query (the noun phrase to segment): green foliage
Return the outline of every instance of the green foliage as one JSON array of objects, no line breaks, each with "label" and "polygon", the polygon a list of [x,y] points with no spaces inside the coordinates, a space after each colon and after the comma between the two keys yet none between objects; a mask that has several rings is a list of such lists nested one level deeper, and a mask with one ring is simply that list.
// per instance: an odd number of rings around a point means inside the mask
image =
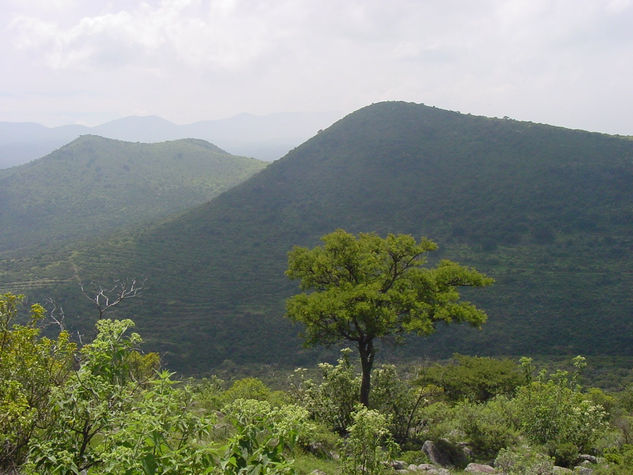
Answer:
[{"label": "green foliage", "polygon": [[[101,462],[102,444],[106,441],[105,435],[116,429],[117,416],[132,410],[138,383],[133,381],[128,362],[128,356],[140,342],[140,336],[135,333],[127,335],[127,331],[133,326],[133,321],[128,320],[101,320],[97,323],[98,333],[93,342],[84,346],[81,350],[80,368],[71,374],[61,385],[51,388],[50,402],[52,414],[52,421],[45,429],[45,436],[31,445],[29,458],[31,463],[39,470],[54,472],[60,468],[59,454],[66,454],[63,464],[69,463],[73,470],[81,471]],[[94,439],[100,439],[101,444],[92,444]]]},{"label": "green foliage", "polygon": [[249,158],[233,156],[206,142],[192,139],[150,144],[124,142],[95,136],[83,136],[43,158],[15,168],[12,173],[0,178],[3,212],[0,216],[0,226],[4,230],[0,238],[0,252],[20,248],[46,245],[51,246],[98,236],[160,218],[203,203],[254,174],[265,167],[265,163]]},{"label": "green foliage", "polygon": [[23,297],[10,294],[0,295],[0,470],[18,465],[23,462],[27,454],[28,446],[37,428],[48,424],[53,416],[49,401],[51,391],[64,380],[71,371],[74,360],[75,345],[69,341],[68,332],[60,332],[57,339],[41,337],[38,325],[44,316],[43,308],[36,304],[31,306],[29,324],[23,325],[14,323]]},{"label": "green foliage", "polygon": [[248,399],[238,399],[224,408],[225,416],[234,428],[235,433],[229,440],[224,450],[221,458],[220,467],[223,473],[228,475],[254,473],[262,474],[293,473],[292,462],[287,455],[295,446],[303,431],[309,431],[306,420],[308,415],[307,411],[300,407],[291,405],[274,408],[266,401],[259,401]]},{"label": "green foliage", "polygon": [[422,421],[420,429],[421,438],[431,440],[439,440],[446,437],[447,435],[456,433],[459,429],[457,418],[456,408],[443,401],[433,402],[420,409],[420,417]]},{"label": "green foliage", "polygon": [[428,387],[414,386],[399,376],[395,365],[383,365],[375,370],[374,375],[371,408],[376,410],[388,416],[389,430],[395,441],[402,445],[411,439],[415,439],[417,435],[416,431],[421,422],[419,410],[425,402],[425,397],[430,395]]},{"label": "green foliage", "polygon": [[[389,473],[387,463],[399,449],[395,436],[412,448],[428,438],[454,451],[455,460],[464,455],[454,442],[468,442],[476,459],[495,460],[504,473],[547,473],[554,462],[572,467],[581,452],[603,450],[610,465],[598,469],[625,474],[631,451],[621,421],[628,416],[625,398],[620,401],[597,389],[583,394],[579,381],[585,358],[575,357],[572,371],[535,372],[530,359],[521,360],[527,384],[518,388],[515,395],[498,395],[482,402],[441,400],[442,390],[434,385],[421,386],[401,377],[393,364],[376,369],[373,408],[355,405],[360,381],[349,359],[351,349],[344,350],[336,365],[320,364],[321,378],[317,383],[306,377],[306,370],[297,371],[290,391],[297,404],[285,404],[279,392],[272,392],[260,379],[249,377],[235,381],[228,390],[219,378],[184,384],[173,380],[169,371],[155,372],[157,355],[139,353],[140,336],[132,331],[132,320],[99,320],[95,338],[78,351],[63,331],[56,341],[39,335],[44,310],[35,304],[28,325],[15,324],[21,298],[10,294],[0,297],[0,435],[3,449],[1,470],[28,474],[45,473],[200,474],[297,473],[307,467],[327,467],[328,471],[348,473]],[[550,454],[552,458],[519,444],[526,440]],[[600,401],[610,404],[611,420],[600,405]],[[345,434],[344,439],[329,430],[329,426]],[[410,451],[405,458],[420,462]],[[470,386],[469,378],[460,378],[464,386]],[[219,412],[217,404],[231,400]],[[293,461],[298,455],[301,461],[296,467]],[[467,391],[456,383],[456,391]]]},{"label": "green foliage", "polygon": [[317,383],[312,379],[306,377],[306,372],[303,368],[296,370],[291,381],[291,396],[296,403],[307,409],[312,418],[325,424],[331,429],[339,433],[344,433],[352,422],[352,414],[358,401],[358,393],[360,385],[360,380],[349,360],[349,356],[352,350],[348,348],[342,350],[336,365],[325,363],[319,364],[321,381]]},{"label": "green foliage", "polygon": [[607,425],[607,416],[603,408],[595,404],[577,389],[562,382],[551,379],[547,381],[536,381],[519,389],[516,399],[518,417],[520,421],[520,429],[533,443],[545,445],[549,444],[555,447],[561,444],[573,444],[581,451],[588,451],[594,442],[604,433]]},{"label": "green foliage", "polygon": [[386,416],[374,410],[359,406],[352,416],[353,423],[348,429],[349,434],[343,444],[343,473],[347,474],[370,473],[374,474],[389,473],[383,462],[388,461],[397,449],[397,444],[393,441],[387,427],[388,421]]},{"label": "green foliage", "polygon": [[552,458],[545,455],[528,446],[522,446],[517,448],[505,448],[501,450],[495,460],[495,466],[503,472],[509,475],[547,475],[553,473],[554,461]]},{"label": "green foliage", "polygon": [[262,401],[269,400],[271,394],[271,390],[263,382],[257,378],[247,377],[234,382],[229,389],[224,392],[222,398],[226,404],[237,399],[250,399]]},{"label": "green foliage", "polygon": [[564,467],[573,467],[578,459],[580,454],[578,447],[573,442],[560,442],[560,443],[549,444],[549,453],[554,459],[556,465]]},{"label": "green foliage", "polygon": [[191,378],[186,381],[192,393],[197,405],[202,409],[206,411],[217,410],[221,409],[226,403],[223,398],[225,390],[225,382],[221,379],[214,375],[210,377],[197,380]]},{"label": "green foliage", "polygon": [[618,402],[615,396],[607,393],[599,388],[589,388],[587,392],[587,396],[592,402],[594,404],[603,408],[609,418],[613,418],[620,410],[618,407]]},{"label": "green foliage", "polygon": [[508,359],[498,359],[487,357],[477,357],[455,354],[450,364],[444,365],[437,364],[431,367],[423,369],[420,373],[419,384],[433,384],[443,389],[446,397],[452,401],[468,400],[476,402],[484,402],[498,395],[512,395],[518,386],[526,382],[516,363]]},{"label": "green foliage", "polygon": [[513,402],[503,395],[483,403],[462,402],[456,406],[457,423],[477,457],[485,460],[494,458],[502,448],[515,446],[520,440],[519,432],[511,425],[515,410]]},{"label": "green foliage", "polygon": [[615,464],[620,466],[629,468],[633,466],[633,445],[629,444],[624,444],[618,447],[612,447],[605,451],[604,456],[607,462]]},{"label": "green foliage", "polygon": [[418,243],[412,236],[388,234],[384,239],[373,233],[354,235],[339,229],[322,237],[323,245],[310,249],[296,246],[289,252],[287,276],[300,281],[300,288],[305,291],[287,300],[287,315],[291,320],[305,324],[304,337],[308,345],[333,343],[342,340],[355,342],[358,347],[362,371],[360,402],[367,406],[369,402],[370,377],[375,354],[374,340],[388,336],[399,337],[407,333],[426,335],[433,333],[438,322],[467,322],[479,328],[485,321],[487,315],[472,304],[461,300],[457,288],[464,286],[478,287],[491,284],[493,280],[472,269],[444,260],[435,268],[424,267],[427,253],[436,249],[436,244],[424,238]]},{"label": "green foliage", "polygon": [[430,463],[430,461],[424,452],[418,449],[419,450],[411,450],[403,451],[397,456],[398,460],[401,460],[408,464],[412,464],[417,465],[426,463]]},{"label": "green foliage", "polygon": [[79,367],[58,384],[50,387],[47,402],[50,414],[46,425],[40,427],[36,437],[30,440],[28,459],[24,468],[27,472],[42,473],[79,473],[85,470],[96,470],[101,473],[151,474],[164,473],[201,473],[214,463],[213,453],[195,444],[195,439],[205,435],[211,422],[208,418],[196,415],[192,410],[192,396],[189,390],[175,388],[170,373],[166,372],[150,377],[149,370],[156,362],[156,355],[141,356],[136,349],[141,341],[139,334],[128,332],[135,324],[128,320],[100,320],[97,324],[98,335],[79,352]]},{"label": "green foliage", "polygon": [[196,415],[192,409],[193,398],[191,393],[187,388],[177,389],[170,373],[163,371],[154,379],[149,382],[149,389],[143,393],[132,410],[117,414],[115,424],[119,428],[108,436],[101,457],[100,469],[106,473],[181,474],[198,474],[205,473],[218,462],[214,454],[208,447],[201,446],[200,438],[206,436],[213,421],[210,417]]},{"label": "green foliage", "polygon": [[447,261],[432,269],[423,267],[428,252],[437,249],[436,244],[423,238],[418,244],[411,236],[390,234],[384,239],[374,234],[359,234],[357,237],[342,230],[338,230],[322,237],[323,245],[312,249],[296,247],[289,253],[287,277],[300,280],[302,290],[312,289],[316,292],[298,294],[287,301],[287,314],[291,319],[305,324],[305,339],[308,344],[331,343],[342,340],[357,341],[363,338],[374,338],[411,332],[425,335],[433,332],[435,323],[439,321],[450,322],[454,320],[480,326],[486,319],[485,314],[467,302],[460,302],[456,287],[489,285],[492,280],[475,271]]},{"label": "green foliage", "polygon": [[[436,256],[467,264],[495,277],[497,283],[489,291],[462,294],[491,315],[483,333],[457,327],[442,328],[430,339],[411,339],[398,356],[427,355],[432,358],[448,358],[454,352],[483,355],[568,354],[581,351],[609,355],[631,355],[630,290],[633,286],[631,239],[633,228],[633,143],[628,139],[525,122],[471,116],[411,103],[391,102],[372,105],[346,117],[245,182],[200,207],[131,236],[118,236],[108,242],[80,247],[72,253],[3,260],[0,269],[0,291],[26,292],[38,298],[51,295],[81,316],[82,296],[72,290],[73,262],[85,281],[120,275],[146,276],[152,288],[130,309],[151,350],[160,351],[170,368],[190,374],[204,374],[228,358],[239,364],[260,361],[304,366],[318,356],[299,350],[301,343],[290,323],[283,318],[284,299],[297,291],[284,277],[288,249],[295,245],[313,247],[321,236],[340,226],[351,232],[402,233],[431,237],[442,245]],[[156,200],[153,192],[138,191],[158,204],[172,202],[168,199]],[[5,181],[0,184],[0,203],[5,201]],[[113,199],[119,194],[114,190],[99,199]],[[66,323],[76,329],[77,319],[68,318]],[[52,203],[41,203],[44,214]],[[119,170],[102,167],[102,173]]]}]

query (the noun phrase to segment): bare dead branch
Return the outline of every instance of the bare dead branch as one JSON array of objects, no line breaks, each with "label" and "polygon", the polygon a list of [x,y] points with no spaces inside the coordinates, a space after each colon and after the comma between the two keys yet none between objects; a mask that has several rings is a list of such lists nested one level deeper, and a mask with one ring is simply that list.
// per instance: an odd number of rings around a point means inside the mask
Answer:
[{"label": "bare dead branch", "polygon": [[92,289],[87,289],[80,281],[80,289],[83,295],[94,305],[97,310],[99,319],[102,319],[107,312],[125,300],[137,297],[141,294],[144,289],[145,280],[140,282],[136,279],[124,279],[122,280],[115,280],[112,286],[108,288],[98,285],[92,284]]},{"label": "bare dead branch", "polygon": [[54,325],[58,327],[60,332],[65,331],[65,324],[64,326],[65,316],[64,311],[62,306],[57,303],[54,299],[50,297],[46,299],[47,303],[48,311],[48,316],[49,322],[45,324],[45,326]]}]

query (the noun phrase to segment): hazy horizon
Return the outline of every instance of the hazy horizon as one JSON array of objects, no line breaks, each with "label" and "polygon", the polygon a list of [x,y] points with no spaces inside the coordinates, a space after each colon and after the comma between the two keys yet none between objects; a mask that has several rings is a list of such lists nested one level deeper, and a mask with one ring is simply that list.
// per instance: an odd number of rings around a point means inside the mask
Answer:
[{"label": "hazy horizon", "polygon": [[545,123],[571,128],[626,135],[633,135],[633,100],[628,79],[633,75],[633,28],[633,0],[559,0],[484,0],[476,2],[395,0],[388,3],[376,0],[278,2],[269,0],[171,0],[88,2],[77,0],[0,0],[0,39],[6,48],[0,62],[4,73],[0,79],[0,121],[37,123],[50,127],[68,124],[98,125],[129,116],[159,116],[175,124],[230,118],[240,114],[268,115],[280,112],[340,111],[342,116],[369,104],[386,100],[404,100],[472,114]]}]

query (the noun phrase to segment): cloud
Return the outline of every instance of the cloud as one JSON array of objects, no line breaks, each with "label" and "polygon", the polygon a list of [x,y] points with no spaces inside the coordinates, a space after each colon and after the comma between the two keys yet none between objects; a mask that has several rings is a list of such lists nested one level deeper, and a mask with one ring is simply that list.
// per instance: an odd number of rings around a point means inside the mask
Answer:
[{"label": "cloud", "polygon": [[[0,78],[2,90],[23,89],[44,90],[52,96],[57,90],[63,107],[107,107],[110,114],[142,109],[178,121],[196,120],[244,111],[263,113],[287,110],[350,110],[383,99],[410,100],[468,112],[578,125],[579,117],[607,116],[605,102],[620,108],[620,119],[633,104],[627,79],[633,74],[633,59],[629,53],[633,45],[633,4],[631,0],[481,0],[473,3],[459,0],[239,0],[164,0],[88,2],[77,0],[58,0],[58,10],[41,0],[41,8],[32,8],[32,2],[9,1],[0,40],[13,46],[0,61],[4,68],[15,70],[15,77]],[[74,106],[65,101],[70,89],[94,90],[92,102]]]},{"label": "cloud", "polygon": [[194,68],[238,69],[254,60],[283,35],[283,28],[276,28],[279,15],[287,12],[273,3],[264,7],[256,2],[173,0],[154,5],[143,3],[134,8],[105,14],[84,16],[69,26],[31,16],[17,16],[9,26],[15,35],[14,44],[19,49],[40,55],[48,67],[55,69],[105,69],[128,67],[159,67],[170,64]]}]

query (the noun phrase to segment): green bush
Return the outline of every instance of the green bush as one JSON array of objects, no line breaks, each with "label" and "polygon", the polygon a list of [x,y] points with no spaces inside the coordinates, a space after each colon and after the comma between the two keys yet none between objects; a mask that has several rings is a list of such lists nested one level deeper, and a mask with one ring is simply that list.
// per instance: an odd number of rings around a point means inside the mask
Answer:
[{"label": "green bush", "polygon": [[15,323],[24,296],[3,293],[0,297],[0,471],[13,469],[23,463],[28,453],[28,447],[40,428],[47,428],[52,421],[50,398],[51,391],[63,383],[71,372],[77,347],[69,341],[69,334],[62,330],[56,339],[47,338],[40,335],[40,325],[44,317],[44,309],[36,304],[31,306],[29,323],[23,325]]},{"label": "green bush", "polygon": [[372,396],[370,402],[370,408],[375,409],[389,417],[389,429],[393,437],[399,444],[403,444],[416,435],[416,430],[421,421],[419,413],[420,406],[424,403],[425,392],[423,388],[413,387],[406,381],[400,378],[395,365],[383,365],[374,371],[372,379]]},{"label": "green bush", "polygon": [[420,415],[421,421],[419,429],[420,438],[431,440],[439,440],[443,438],[451,438],[451,434],[459,433],[459,425],[457,419],[457,412],[456,408],[443,401],[439,401],[431,404],[420,409]]},{"label": "green bush", "polygon": [[528,446],[524,446],[516,448],[507,448],[501,449],[495,460],[495,467],[508,475],[549,475],[553,472],[554,460],[546,455],[535,450]]},{"label": "green bush", "polygon": [[388,421],[387,417],[377,411],[368,409],[360,405],[352,415],[353,424],[348,428],[348,436],[343,445],[343,473],[353,475],[361,473],[367,473],[376,474],[387,473],[387,469],[383,462],[390,460],[392,455],[397,448],[397,444],[392,439],[387,427]]},{"label": "green bush", "polygon": [[142,395],[131,411],[120,413],[115,425],[117,429],[107,436],[101,456],[100,469],[106,473],[181,474],[192,474],[203,473],[207,468],[218,464],[213,452],[199,444],[200,438],[206,436],[215,419],[204,416],[197,416],[192,409],[193,397],[188,387],[176,388],[170,373],[163,371],[149,383],[150,387]]},{"label": "green bush", "polygon": [[508,359],[498,359],[487,357],[478,357],[455,354],[449,364],[445,365],[438,364],[422,370],[418,378],[419,385],[432,384],[442,388],[447,399],[451,401],[469,400],[476,402],[484,402],[498,395],[513,395],[517,387],[524,383],[525,379],[516,363]]},{"label": "green bush", "polygon": [[304,432],[310,432],[310,426],[306,421],[309,413],[304,409],[294,405],[290,405],[274,408],[266,401],[261,401],[245,399],[237,399],[223,409],[225,416],[234,428],[234,433],[229,439],[226,445],[222,450],[220,468],[225,475],[248,473],[269,474],[294,473],[292,462],[288,455]]},{"label": "green bush", "polygon": [[563,442],[559,443],[552,443],[548,448],[549,455],[554,458],[556,465],[564,467],[573,467],[578,459],[580,454],[577,446],[570,442]]},{"label": "green bush", "polygon": [[626,467],[633,467],[633,445],[629,444],[624,444],[619,447],[613,447],[605,450],[604,455],[606,462]]},{"label": "green bush", "polygon": [[495,458],[500,449],[518,444],[519,434],[510,422],[510,416],[513,411],[512,401],[502,396],[484,403],[461,403],[456,408],[458,425],[466,437],[467,441],[477,456],[483,459],[490,459]]},{"label": "green bush", "polygon": [[318,365],[321,373],[321,379],[320,383],[306,377],[305,370],[301,369],[296,370],[291,381],[290,395],[293,401],[307,409],[312,419],[325,423],[331,429],[341,434],[345,433],[352,422],[352,414],[359,399],[360,383],[360,378],[351,365],[349,357],[352,352],[349,348],[341,350],[341,356],[335,366],[328,363],[322,363]]},{"label": "green bush", "polygon": [[526,435],[531,442],[542,445],[551,444],[573,444],[581,451],[588,451],[599,437],[604,433],[607,427],[607,416],[602,407],[594,404],[577,390],[551,380],[545,383],[537,381],[520,389],[516,398],[517,408],[521,431]]},{"label": "green bush", "polygon": [[235,381],[228,390],[225,391],[221,399],[226,405],[238,399],[250,399],[264,401],[269,399],[271,391],[259,378],[247,377]]}]

